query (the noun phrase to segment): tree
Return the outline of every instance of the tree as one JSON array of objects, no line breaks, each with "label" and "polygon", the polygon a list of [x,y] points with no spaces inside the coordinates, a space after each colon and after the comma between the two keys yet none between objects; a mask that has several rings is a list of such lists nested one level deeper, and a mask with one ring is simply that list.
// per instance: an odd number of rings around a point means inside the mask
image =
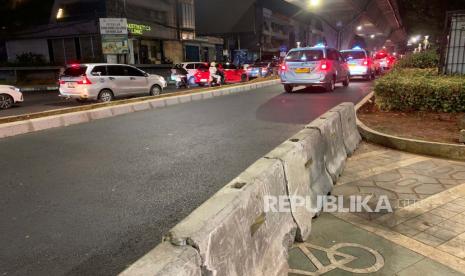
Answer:
[{"label": "tree", "polygon": [[430,35],[431,37],[430,41],[437,41],[443,34],[446,11],[465,9],[465,0],[443,0],[437,1],[433,0],[398,0],[401,16],[408,33],[412,35]]}]

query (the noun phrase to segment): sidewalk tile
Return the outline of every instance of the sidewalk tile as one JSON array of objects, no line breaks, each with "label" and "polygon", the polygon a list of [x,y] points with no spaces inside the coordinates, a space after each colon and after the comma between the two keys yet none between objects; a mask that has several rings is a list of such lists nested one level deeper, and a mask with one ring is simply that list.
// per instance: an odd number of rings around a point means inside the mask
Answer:
[{"label": "sidewalk tile", "polygon": [[419,262],[403,270],[396,275],[401,276],[454,276],[458,276],[462,274],[443,265],[428,259],[424,259]]},{"label": "sidewalk tile", "polygon": [[435,226],[425,230],[425,233],[432,235],[444,241],[447,241],[457,236],[457,233],[444,228],[440,226]]},{"label": "sidewalk tile", "polygon": [[455,238],[439,246],[438,249],[439,249],[446,252],[456,256],[460,258],[465,258],[465,235],[461,234]]},{"label": "sidewalk tile", "polygon": [[414,236],[413,238],[428,245],[435,247],[439,245],[444,243],[445,241],[427,233],[423,232]]},{"label": "sidewalk tile", "polygon": [[456,213],[443,208],[439,207],[439,208],[434,209],[430,211],[430,213],[447,219],[456,215],[458,214]]}]

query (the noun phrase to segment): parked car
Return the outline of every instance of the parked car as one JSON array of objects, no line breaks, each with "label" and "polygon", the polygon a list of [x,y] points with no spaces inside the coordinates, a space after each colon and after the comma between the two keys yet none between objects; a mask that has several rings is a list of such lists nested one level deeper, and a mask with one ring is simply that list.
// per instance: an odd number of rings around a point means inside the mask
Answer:
[{"label": "parked car", "polygon": [[242,68],[235,65],[231,63],[222,63],[224,64],[219,64],[218,67],[219,71],[223,73],[224,77],[224,83],[233,83],[249,81],[248,80],[247,72]]},{"label": "parked car", "polygon": [[341,54],[346,61],[348,65],[350,73],[350,78],[357,77],[362,77],[368,80],[375,79],[376,71],[375,64],[370,56],[369,52],[359,47],[354,48],[349,50],[341,50]]},{"label": "parked car", "polygon": [[277,62],[273,61],[259,61],[247,67],[246,71],[249,78],[264,77],[266,77],[272,75],[276,72],[278,67]]},{"label": "parked car", "polygon": [[[204,86],[209,84],[210,80],[210,76],[209,67],[208,63],[203,63],[197,66],[196,65],[196,70],[193,76],[194,83],[200,86]],[[188,81],[191,82],[193,81]]]},{"label": "parked car", "polygon": [[342,82],[344,86],[348,86],[350,81],[350,73],[346,62],[338,50],[321,45],[314,46],[316,47],[294,48],[289,51],[279,69],[280,78],[286,92],[291,93],[294,87],[299,86],[318,86],[323,87],[328,91],[334,91],[336,83]]},{"label": "parked car", "polygon": [[20,103],[24,101],[23,95],[20,91],[20,89],[13,86],[5,85],[0,85],[0,109],[6,109],[10,108],[15,104]]},{"label": "parked car", "polygon": [[140,95],[159,95],[167,85],[166,80],[161,76],[149,74],[133,66],[118,64],[74,64],[67,67],[59,80],[60,85],[59,89],[61,97],[72,98],[79,101],[92,100],[98,100],[102,102],[108,102],[117,97]]},{"label": "parked car", "polygon": [[180,66],[187,70],[188,71],[188,75],[189,77],[194,75],[198,69],[202,66],[207,65],[208,67],[208,63],[204,62],[184,62],[177,65],[175,66]]},{"label": "parked car", "polygon": [[[247,72],[243,69],[238,67],[231,63],[224,63],[222,64],[218,64],[218,74],[223,77],[222,83],[231,83],[244,82],[248,80]],[[195,83],[199,85],[199,86],[203,86],[209,84],[211,80],[210,77],[209,64],[205,63],[197,67],[196,73],[194,75]]]}]

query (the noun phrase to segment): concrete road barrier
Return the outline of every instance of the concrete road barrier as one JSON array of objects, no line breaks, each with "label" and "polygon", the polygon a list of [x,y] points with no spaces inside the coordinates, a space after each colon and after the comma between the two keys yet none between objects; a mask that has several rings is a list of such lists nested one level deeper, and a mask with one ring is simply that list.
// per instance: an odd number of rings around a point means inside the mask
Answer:
[{"label": "concrete road barrier", "polygon": [[313,210],[317,208],[317,196],[324,196],[331,192],[334,183],[326,168],[325,156],[328,149],[329,144],[325,139],[325,137],[321,135],[319,129],[304,129],[290,139],[302,145],[303,149],[307,156],[307,160],[305,167],[309,169],[310,179],[310,195]]},{"label": "concrete road barrier", "polygon": [[190,246],[174,246],[168,242],[163,242],[141,258],[120,274],[120,276],[144,276],[148,275],[159,276],[201,276],[201,260],[197,250]]},{"label": "concrete road barrier", "polygon": [[[304,146],[293,139],[292,139],[285,142],[266,155],[266,158],[272,159],[280,161],[284,169],[285,175],[285,182],[287,186],[287,192],[290,197],[301,198],[305,198],[312,194],[310,183],[310,170],[307,165],[311,158],[308,154],[308,152],[304,150]],[[297,225],[296,239],[299,241],[304,241],[308,239],[310,235],[312,219],[314,215],[305,205],[300,202],[290,200],[291,213]]]},{"label": "concrete road barrier", "polygon": [[182,221],[171,230],[165,239],[176,245],[188,244],[198,249],[202,260],[202,267],[205,275],[221,276],[226,275],[255,275],[259,276],[286,275],[288,268],[287,260],[289,247],[293,244],[296,227],[291,214],[287,212],[265,212],[264,199],[267,196],[279,197],[287,194],[284,171],[281,161],[261,158]]},{"label": "concrete road barrier", "polygon": [[355,108],[353,103],[347,103],[347,102],[339,105],[330,110],[330,112],[336,112],[339,114],[342,128],[343,140],[346,150],[347,155],[351,156],[361,141],[361,136],[357,129]]},{"label": "concrete road barrier", "polygon": [[[313,208],[317,207],[317,196],[328,194],[344,167],[348,152],[352,153],[360,142],[358,134],[353,132],[356,127],[354,117],[354,107],[350,104],[343,104],[326,113],[256,162],[204,203],[165,235],[163,243],[130,267],[121,275],[158,275],[159,270],[166,273],[162,275],[194,275],[200,270],[203,275],[288,275],[288,250],[295,239],[302,241],[310,237],[312,218],[315,212],[290,201],[290,212],[283,212],[278,207],[280,198],[291,196],[309,197]],[[159,248],[167,248],[167,254]],[[197,265],[199,270],[193,268]]]},{"label": "concrete road barrier", "polygon": [[341,120],[339,114],[336,112],[327,112],[321,116],[310,124],[306,126],[306,128],[315,129],[319,130],[327,144],[325,154],[325,164],[326,168],[334,183],[335,183],[341,174],[344,168],[347,157],[346,148],[345,149],[343,134]]}]

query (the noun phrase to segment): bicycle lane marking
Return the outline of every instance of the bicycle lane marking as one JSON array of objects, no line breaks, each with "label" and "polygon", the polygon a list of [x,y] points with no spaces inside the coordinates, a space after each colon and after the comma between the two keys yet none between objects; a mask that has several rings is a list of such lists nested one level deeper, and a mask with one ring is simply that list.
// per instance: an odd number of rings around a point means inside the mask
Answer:
[{"label": "bicycle lane marking", "polygon": [[[362,273],[371,273],[379,271],[384,265],[384,259],[379,252],[363,245],[354,243],[338,243],[329,248],[325,248],[320,246],[309,243],[300,243],[294,246],[299,248],[315,266],[318,270],[313,272],[297,269],[290,269],[289,273],[304,275],[320,275],[338,268],[349,272],[361,274]],[[358,248],[369,252],[375,259],[374,264],[365,268],[352,268],[345,265],[359,258],[339,251],[337,250],[346,247]],[[325,252],[331,264],[325,266],[320,261],[308,248],[311,248]],[[336,260],[336,256],[341,259]]]}]

